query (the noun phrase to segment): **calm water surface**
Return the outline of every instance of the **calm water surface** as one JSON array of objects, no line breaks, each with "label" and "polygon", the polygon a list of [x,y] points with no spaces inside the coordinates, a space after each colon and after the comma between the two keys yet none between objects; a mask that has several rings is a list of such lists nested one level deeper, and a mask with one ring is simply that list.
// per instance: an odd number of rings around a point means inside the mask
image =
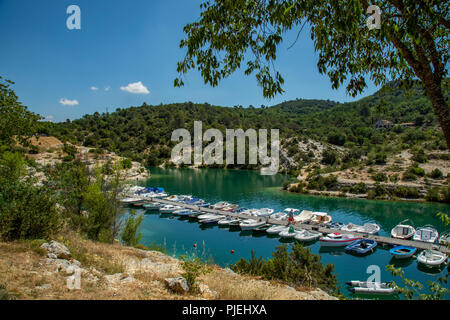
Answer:
[{"label": "calm water surface", "polygon": [[[361,224],[367,222],[375,222],[381,226],[380,235],[389,236],[390,230],[402,220],[411,219],[415,227],[432,224],[441,232],[445,229],[435,214],[440,211],[450,213],[449,205],[406,202],[394,202],[324,197],[295,194],[281,191],[281,186],[289,178],[283,175],[261,176],[258,171],[248,171],[209,169],[171,169],[151,168],[152,176],[144,185],[163,187],[169,194],[191,194],[212,203],[224,201],[238,204],[242,207],[255,208],[269,207],[280,211],[288,207],[327,212],[333,217],[333,221]],[[279,238],[262,235],[255,236],[248,232],[234,231],[216,226],[203,228],[196,221],[182,220],[177,216],[154,214],[146,214],[141,229],[143,236],[142,243],[147,245],[154,243],[164,246],[169,254],[179,255],[184,254],[193,254],[225,267],[243,258],[250,259],[252,249],[258,257],[268,258],[278,245],[283,244]],[[318,242],[307,245],[312,252],[320,255],[323,263],[334,264],[342,293],[350,297],[344,282],[351,280],[365,280],[370,276],[366,269],[371,265],[378,265],[381,270],[381,281],[400,280],[391,276],[385,269],[386,264],[393,264],[404,269],[406,277],[426,284],[428,280],[436,281],[448,272],[446,268],[442,270],[424,270],[413,258],[400,263],[392,260],[387,247],[378,246],[374,253],[365,257],[358,257],[347,254],[341,249],[323,250]],[[364,298],[369,296],[358,296]]]}]

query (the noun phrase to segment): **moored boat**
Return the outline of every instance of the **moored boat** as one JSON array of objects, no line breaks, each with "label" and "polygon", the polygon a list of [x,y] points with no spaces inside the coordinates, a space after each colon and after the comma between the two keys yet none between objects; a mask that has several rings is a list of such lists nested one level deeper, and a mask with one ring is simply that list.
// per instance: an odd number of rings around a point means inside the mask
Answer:
[{"label": "moored boat", "polygon": [[309,222],[314,216],[313,211],[307,210],[302,210],[300,214],[295,216],[294,218],[294,222],[296,222],[304,224]]},{"label": "moored boat", "polygon": [[314,217],[310,220],[310,223],[313,224],[327,224],[332,222],[332,217],[326,213],[324,212],[313,212]]},{"label": "moored boat", "polygon": [[150,202],[152,203],[147,203],[143,205],[143,208],[147,210],[156,210],[163,206],[161,203],[155,202]]},{"label": "moored boat", "polygon": [[296,234],[296,231],[293,226],[291,226],[286,229],[280,232],[279,235],[280,237],[285,238],[294,238]]},{"label": "moored boat", "polygon": [[265,221],[258,220],[252,219],[247,219],[242,221],[241,221],[239,225],[242,230],[251,230],[266,224]]},{"label": "moored boat", "polygon": [[174,211],[182,209],[183,208],[179,206],[169,205],[165,205],[158,210],[162,213],[173,213]]},{"label": "moored boat", "polygon": [[218,224],[222,226],[228,226],[234,222],[240,222],[241,219],[229,216],[226,217],[218,221]]},{"label": "moored boat", "polygon": [[433,226],[429,225],[425,225],[425,226],[417,228],[413,236],[413,240],[418,241],[426,242],[430,243],[434,243],[438,240],[439,236],[438,232]]},{"label": "moored boat", "polygon": [[278,234],[283,231],[288,229],[288,227],[280,225],[273,225],[267,229],[266,232],[269,234],[273,235]]},{"label": "moored boat", "polygon": [[298,229],[294,237],[294,238],[299,241],[303,241],[305,242],[312,241],[316,240],[322,236],[322,233],[321,233],[317,231],[312,231],[304,229],[300,229],[299,231]]},{"label": "moored boat", "polygon": [[423,251],[418,255],[417,260],[418,262],[423,264],[429,267],[436,267],[441,265],[447,261],[447,256],[446,254],[436,250],[428,249]]},{"label": "moored boat", "polygon": [[374,251],[377,245],[377,241],[370,239],[365,239],[363,238],[345,247],[345,249],[347,252],[359,255],[364,255]]},{"label": "moored boat", "polygon": [[346,246],[360,239],[360,238],[350,234],[332,233],[320,238],[319,240],[322,246],[330,246],[334,247],[341,246]]},{"label": "moored boat", "polygon": [[386,282],[354,281],[355,280],[345,283],[350,286],[348,290],[354,293],[380,294],[395,294],[398,290],[392,283]]},{"label": "moored boat", "polygon": [[411,257],[417,252],[417,248],[406,246],[395,246],[389,251],[392,256],[398,259],[406,259]]},{"label": "moored boat", "polygon": [[395,238],[404,239],[408,239],[412,238],[416,230],[413,226],[412,226],[405,223],[409,220],[407,219],[398,224],[398,225],[391,230],[391,237]]}]

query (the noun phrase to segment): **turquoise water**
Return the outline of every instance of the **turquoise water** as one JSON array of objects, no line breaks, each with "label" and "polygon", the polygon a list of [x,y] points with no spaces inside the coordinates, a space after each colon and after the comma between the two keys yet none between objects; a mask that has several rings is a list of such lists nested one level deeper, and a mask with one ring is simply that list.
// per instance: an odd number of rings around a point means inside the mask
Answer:
[{"label": "turquoise water", "polygon": [[[226,201],[238,204],[242,207],[255,208],[269,207],[280,211],[287,207],[326,212],[333,216],[333,221],[360,223],[375,222],[381,226],[380,235],[389,236],[390,230],[402,220],[411,219],[415,227],[432,223],[441,233],[445,228],[435,214],[440,211],[450,214],[450,206],[441,204],[431,204],[407,202],[394,202],[312,196],[289,193],[281,190],[282,183],[289,179],[285,175],[261,176],[258,171],[223,170],[217,169],[171,169],[151,168],[152,178],[146,182],[146,186],[162,186],[169,194],[190,194],[202,198],[211,203]],[[157,213],[146,214],[141,229],[143,236],[142,243],[147,245],[154,243],[164,246],[169,254],[194,254],[224,267],[236,262],[242,257],[247,259],[251,258],[251,250],[255,251],[257,257],[269,258],[277,245],[283,244],[278,237],[269,237],[265,234],[255,236],[250,232],[234,231],[216,226],[203,228],[196,222],[169,215],[161,215]],[[423,270],[414,258],[400,263],[392,260],[387,247],[378,246],[375,253],[364,257],[358,257],[347,254],[341,249],[323,250],[318,242],[307,245],[312,252],[320,255],[323,263],[330,263],[334,265],[342,293],[352,297],[345,288],[345,282],[352,280],[366,280],[372,273],[367,273],[367,268],[371,265],[379,265],[381,272],[381,281],[401,281],[398,277],[394,278],[385,270],[385,266],[392,263],[404,269],[406,277],[425,284],[429,281],[436,281],[447,273],[447,268],[440,270]],[[359,298],[369,297],[360,294]]]}]

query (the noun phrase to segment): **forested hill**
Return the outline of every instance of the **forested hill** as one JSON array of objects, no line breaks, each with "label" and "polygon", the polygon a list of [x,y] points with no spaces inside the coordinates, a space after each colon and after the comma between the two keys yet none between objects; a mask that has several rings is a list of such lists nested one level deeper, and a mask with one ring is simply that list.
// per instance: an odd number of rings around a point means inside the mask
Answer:
[{"label": "forested hill", "polygon": [[[94,148],[104,148],[137,160],[146,161],[150,155],[153,163],[170,157],[170,147],[174,144],[170,140],[173,129],[186,128],[192,132],[194,120],[203,121],[203,130],[213,127],[224,131],[227,128],[279,129],[282,139],[295,137],[299,139],[308,138],[356,150],[364,155],[370,152],[397,152],[407,148],[446,149],[445,142],[430,103],[418,86],[406,91],[393,82],[374,94],[353,103],[339,103],[327,100],[309,100],[299,99],[285,102],[271,107],[222,107],[188,102],[154,106],[146,105],[124,109],[117,109],[114,113],[86,115],[82,118],[71,122],[53,124],[49,123],[43,124],[42,133],[53,135],[63,140]],[[375,124],[380,119],[389,120],[394,125],[392,129],[383,131],[375,128]],[[412,123],[412,127],[398,126],[404,122]],[[449,81],[445,82],[447,100]]]}]

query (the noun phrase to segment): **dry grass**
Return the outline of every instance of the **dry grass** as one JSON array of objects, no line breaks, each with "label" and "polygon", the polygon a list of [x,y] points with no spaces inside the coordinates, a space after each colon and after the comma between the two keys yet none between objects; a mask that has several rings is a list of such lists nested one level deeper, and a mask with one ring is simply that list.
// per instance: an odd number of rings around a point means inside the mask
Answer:
[{"label": "dry grass", "polygon": [[[66,285],[67,277],[71,275],[59,269],[55,265],[47,264],[45,254],[40,247],[42,241],[26,241],[7,243],[0,242],[0,294],[8,293],[12,299],[39,299],[43,300],[54,299],[78,299],[87,300],[132,299],[143,300],[168,299],[172,300],[185,299],[237,299],[248,300],[325,298],[329,296],[312,295],[308,293],[296,291],[283,285],[261,281],[255,278],[235,274],[215,266],[212,272],[200,277],[199,282],[207,285],[210,290],[216,292],[216,296],[206,293],[202,295],[176,294],[167,289],[164,282],[165,278],[179,276],[182,272],[179,261],[173,258],[156,251],[146,251],[114,244],[97,243],[86,240],[72,233],[54,239],[66,245],[71,252],[74,259],[80,261],[82,270],[81,290],[69,290]],[[132,282],[120,281],[125,279],[132,279]]]}]

